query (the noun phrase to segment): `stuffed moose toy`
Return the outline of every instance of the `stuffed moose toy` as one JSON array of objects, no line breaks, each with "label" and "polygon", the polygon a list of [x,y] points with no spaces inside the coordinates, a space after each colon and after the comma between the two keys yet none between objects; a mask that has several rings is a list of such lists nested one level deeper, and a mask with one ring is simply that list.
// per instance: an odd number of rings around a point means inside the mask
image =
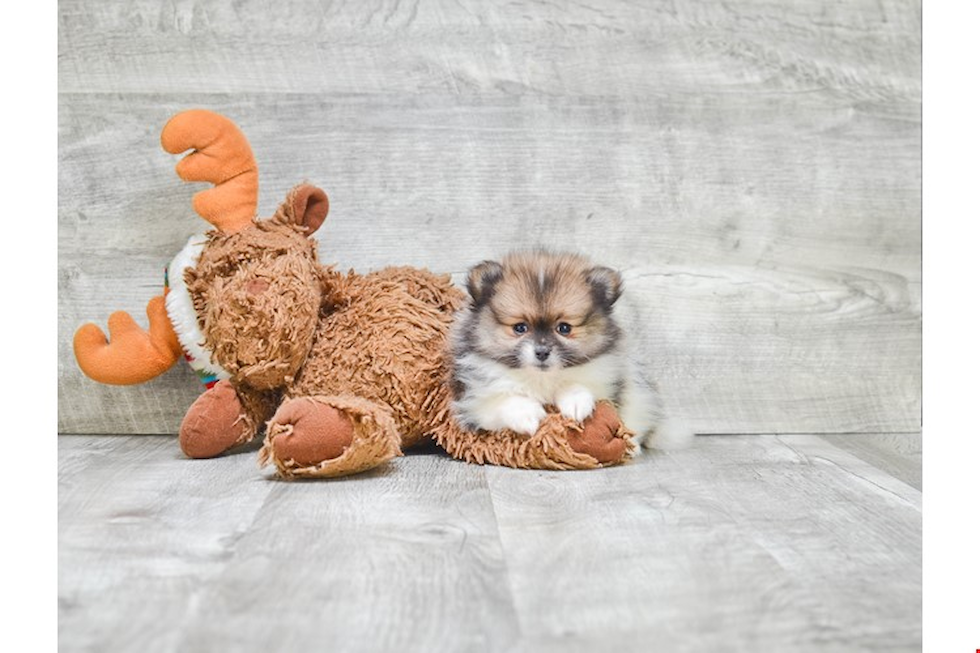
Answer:
[{"label": "stuffed moose toy", "polygon": [[318,262],[317,243],[310,237],[326,219],[329,199],[321,189],[305,183],[294,187],[270,219],[256,219],[259,174],[248,141],[231,120],[206,110],[190,110],[175,115],[162,129],[161,144],[172,155],[192,151],[177,164],[177,173],[184,181],[207,181],[215,186],[194,196],[193,207],[214,229],[192,238],[168,267],[165,295],[152,299],[146,308],[150,329],[144,330],[124,311],[109,317],[109,340],[97,325],[87,323],[75,333],[74,350],[81,371],[96,381],[111,384],[140,384],[163,373],[184,356],[208,387],[187,411],[179,430],[180,447],[191,458],[213,457],[241,447],[266,430],[259,463],[274,464],[281,477],[333,477],[357,473],[378,466],[425,438],[432,438],[453,457],[469,462],[543,469],[587,469],[624,462],[635,446],[612,405],[603,402],[583,424],[551,412],[533,437],[509,432],[467,432],[452,418],[449,380],[451,360],[447,342],[452,317],[466,299],[447,276],[409,267],[390,267],[366,274],[342,273]]}]

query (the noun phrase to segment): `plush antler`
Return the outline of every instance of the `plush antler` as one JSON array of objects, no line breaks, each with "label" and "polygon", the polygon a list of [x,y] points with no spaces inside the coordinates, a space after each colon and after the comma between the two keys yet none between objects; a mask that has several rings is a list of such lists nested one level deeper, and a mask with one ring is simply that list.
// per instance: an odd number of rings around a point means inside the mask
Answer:
[{"label": "plush antler", "polygon": [[215,184],[214,188],[199,192],[194,196],[193,205],[196,212],[224,233],[233,233],[249,225],[255,216],[258,196],[258,171],[250,146],[244,135],[232,121],[225,117],[206,110],[196,109],[178,113],[166,123],[161,134],[161,144],[168,153],[178,154],[189,149],[194,149],[176,165],[177,174],[185,181],[205,181]]},{"label": "plush antler", "polygon": [[[189,110],[177,114],[165,125],[161,134],[161,144],[167,152],[175,154],[194,149],[177,164],[177,174],[186,181],[206,181],[215,184],[214,188],[197,193],[193,201],[194,209],[222,232],[232,233],[249,225],[254,217],[257,204],[258,172],[248,141],[234,123],[219,114],[204,110]],[[149,331],[141,329],[129,314],[121,311],[112,314],[108,320],[109,340],[97,325],[89,323],[79,328],[74,337],[74,349],[79,366],[86,375],[102,383],[122,385],[140,383],[156,377],[171,367],[183,352],[167,313],[163,296],[151,300],[147,307]]]},{"label": "plush antler", "polygon": [[180,357],[182,350],[167,314],[163,296],[157,296],[148,303],[146,311],[150,326],[148,331],[142,330],[128,313],[121,311],[112,314],[108,321],[110,336],[108,342],[102,330],[93,323],[86,324],[77,330],[74,339],[74,351],[79,366],[87,376],[102,383],[117,385],[127,385],[145,382],[161,374],[171,367]]}]

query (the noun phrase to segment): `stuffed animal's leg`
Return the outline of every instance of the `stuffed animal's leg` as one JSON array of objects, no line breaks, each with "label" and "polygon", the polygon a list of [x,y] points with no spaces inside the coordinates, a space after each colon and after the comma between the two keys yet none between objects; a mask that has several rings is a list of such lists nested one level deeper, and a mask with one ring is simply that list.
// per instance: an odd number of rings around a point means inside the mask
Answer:
[{"label": "stuffed animal's leg", "polygon": [[626,437],[627,430],[623,424],[617,411],[609,402],[599,402],[591,415],[580,424],[567,425],[566,436],[569,446],[577,452],[589,455],[603,465],[619,463],[630,456],[636,445]]},{"label": "stuffed animal's leg", "polygon": [[259,392],[253,396],[238,393],[230,381],[222,380],[203,393],[189,408],[180,426],[179,439],[181,449],[190,458],[207,458],[217,456],[232,448],[252,440],[276,404],[277,397],[267,397]]},{"label": "stuffed animal's leg", "polygon": [[400,438],[388,406],[352,396],[307,396],[285,400],[269,422],[263,447],[260,453],[260,465],[274,464],[281,477],[334,477],[354,474],[373,468],[400,454]]},{"label": "stuffed animal's leg", "polygon": [[631,434],[622,423],[615,408],[607,402],[599,402],[591,416],[580,423],[555,412],[549,412],[534,435],[528,436],[505,430],[497,431],[469,431],[462,428],[455,419],[447,418],[434,429],[435,440],[452,456],[471,463],[499,465],[522,468],[561,470],[574,469],[587,469],[618,464],[628,459],[634,446],[630,439]]}]

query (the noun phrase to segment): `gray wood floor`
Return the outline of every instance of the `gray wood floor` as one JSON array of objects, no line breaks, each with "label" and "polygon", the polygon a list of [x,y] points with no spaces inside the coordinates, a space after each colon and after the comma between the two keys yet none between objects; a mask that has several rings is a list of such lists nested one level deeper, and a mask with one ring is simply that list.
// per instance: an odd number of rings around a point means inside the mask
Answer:
[{"label": "gray wood floor", "polygon": [[[183,459],[172,436],[64,436],[59,439],[59,637],[63,651],[514,651],[908,651],[921,649],[921,491],[898,477],[914,478],[919,460],[915,445],[893,446],[894,438],[860,437],[859,456],[815,435],[699,437],[694,448],[669,454],[650,454],[624,467],[581,473],[548,473],[466,465],[424,448],[366,475],[329,482],[282,482],[257,469],[254,453],[198,462]],[[886,457],[894,474],[872,463]]]}]

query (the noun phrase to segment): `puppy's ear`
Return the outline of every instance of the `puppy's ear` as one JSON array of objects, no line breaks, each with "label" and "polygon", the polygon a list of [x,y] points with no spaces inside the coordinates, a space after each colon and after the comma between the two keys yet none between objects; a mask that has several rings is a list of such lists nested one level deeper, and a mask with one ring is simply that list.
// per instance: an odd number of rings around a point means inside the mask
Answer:
[{"label": "puppy's ear", "polygon": [[596,266],[587,271],[586,275],[586,279],[590,286],[597,303],[607,309],[611,308],[620,296],[622,291],[622,277],[618,272],[610,268],[601,266]]},{"label": "puppy's ear", "polygon": [[503,268],[501,264],[495,261],[486,260],[471,268],[468,274],[467,285],[467,289],[475,305],[480,305],[486,302],[490,295],[494,286],[503,278]]}]

